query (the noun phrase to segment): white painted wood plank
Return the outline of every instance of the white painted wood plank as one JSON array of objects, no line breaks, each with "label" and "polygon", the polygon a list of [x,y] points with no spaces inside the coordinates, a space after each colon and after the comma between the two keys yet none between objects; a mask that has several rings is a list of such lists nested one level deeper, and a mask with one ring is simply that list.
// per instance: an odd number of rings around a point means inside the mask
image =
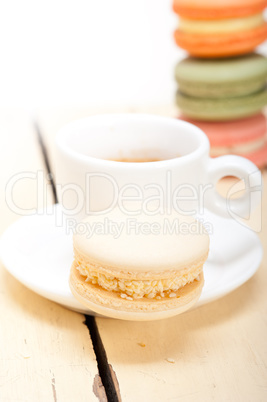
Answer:
[{"label": "white painted wood plank", "polygon": [[[247,283],[231,294],[217,301],[198,309],[170,319],[156,322],[138,323],[101,318],[97,318],[97,323],[109,361],[118,379],[122,400],[127,402],[146,401],[214,401],[262,401],[266,400],[267,384],[266,376],[267,354],[266,342],[267,330],[266,314],[267,306],[266,294],[267,280],[267,259],[265,258],[257,274]],[[53,148],[54,137],[60,127],[75,118],[82,118],[91,114],[107,112],[106,110],[79,109],[75,110],[47,110],[39,111],[38,116],[45,133],[50,139],[50,147]],[[267,211],[264,210],[263,229],[260,235],[266,251],[267,221]],[[156,113],[172,116],[176,115],[176,111],[143,109],[133,111]],[[263,206],[267,204],[267,195],[266,191]],[[119,112],[128,110],[108,110],[108,112]],[[265,172],[265,188],[267,185],[267,176]],[[258,220],[259,210],[254,215]]]},{"label": "white painted wood plank", "polygon": [[[1,346],[0,369],[0,400],[5,401],[94,401],[98,400],[93,390],[94,378],[98,381],[96,362],[88,330],[83,324],[84,316],[77,313],[72,312],[35,294],[26,288],[5,271],[4,267],[0,263],[0,342]],[[20,217],[9,209],[5,202],[5,189],[7,181],[14,175],[21,172],[29,172],[34,173],[38,170],[43,171],[43,165],[41,155],[31,121],[23,111],[17,110],[0,110],[0,159],[1,163],[0,176],[0,234],[4,231],[6,227]],[[33,208],[37,206],[36,189],[36,183],[31,179],[19,181],[14,188],[15,202],[22,208]],[[47,200],[39,201],[39,207],[52,202],[51,193],[49,190]],[[38,260],[35,267],[38,269]]]},{"label": "white painted wood plank", "polygon": [[[200,401],[265,401],[267,393],[267,349],[266,345],[267,329],[267,300],[266,296],[267,282],[267,209],[267,191],[265,191],[263,202],[262,231],[260,235],[265,251],[265,256],[259,270],[251,280],[232,293],[219,300],[177,317],[157,322],[137,323],[101,318],[97,318],[97,323],[102,340],[105,346],[109,362],[115,371],[119,381],[122,400],[126,402],[134,402],[139,400],[152,401],[181,401],[185,402]],[[267,171],[264,175],[265,189],[267,188]],[[255,214],[255,219],[258,219],[259,209]]]}]

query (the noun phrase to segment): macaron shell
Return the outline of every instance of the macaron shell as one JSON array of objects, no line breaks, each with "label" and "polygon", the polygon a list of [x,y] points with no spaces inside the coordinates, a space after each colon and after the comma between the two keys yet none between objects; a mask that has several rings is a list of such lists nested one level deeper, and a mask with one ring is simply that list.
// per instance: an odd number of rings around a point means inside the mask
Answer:
[{"label": "macaron shell", "polygon": [[196,19],[218,19],[238,17],[246,16],[255,14],[263,10],[267,5],[267,0],[204,0],[173,0],[173,10],[179,15],[187,18]]},{"label": "macaron shell", "polygon": [[258,113],[267,103],[267,91],[265,88],[264,90],[250,95],[232,98],[212,99],[199,98],[188,96],[177,90],[176,101],[178,106],[185,116],[198,120],[215,121],[224,121],[237,119],[239,118],[252,116]]},{"label": "macaron shell", "polygon": [[189,309],[198,301],[204,284],[204,278],[202,273],[199,280],[186,285],[177,291],[177,297],[171,298],[165,298],[160,300],[144,298],[140,300],[131,300],[122,299],[119,295],[114,292],[110,292],[106,290],[86,282],[77,270],[74,263],[71,269],[69,283],[71,291],[75,298],[89,309],[99,314],[113,318],[137,321],[146,321],[155,320],[172,317]]},{"label": "macaron shell", "polygon": [[[119,208],[115,208],[107,215],[92,215],[87,217],[81,224],[82,228],[87,228],[86,234],[77,232],[73,237],[73,242],[75,253],[82,256],[84,262],[90,264],[112,270],[116,272],[120,271],[145,273],[178,270],[191,267],[201,261],[206,259],[209,248],[209,237],[203,225],[192,217],[178,214],[175,210],[170,214],[165,214],[149,215],[144,211],[134,218],[124,214]],[[150,232],[143,232],[139,229],[135,230],[139,224],[143,224],[145,222],[148,227],[148,231],[156,222],[158,229],[157,233]],[[120,235],[116,236],[108,230],[104,230],[109,221],[114,226],[121,228]],[[102,234],[98,234],[95,229],[101,226],[104,231]],[[175,224],[175,228],[173,233],[167,228]],[[89,229],[94,229],[88,238]]]},{"label": "macaron shell", "polygon": [[247,80],[251,80],[257,77],[262,77],[263,81],[267,81],[267,57],[257,53],[252,53],[247,55],[220,60],[204,60],[192,57],[188,57],[179,62],[176,66],[175,72],[177,81],[187,81],[198,84],[203,83],[204,85],[211,84],[230,84],[232,85],[237,82],[243,83]]},{"label": "macaron shell", "polygon": [[256,28],[233,33],[221,34],[197,34],[184,32],[179,29],[175,30],[174,37],[177,45],[186,50],[192,55],[196,57],[209,58],[218,58],[239,55],[248,53],[254,50],[256,47],[267,39],[267,23],[265,23]]}]

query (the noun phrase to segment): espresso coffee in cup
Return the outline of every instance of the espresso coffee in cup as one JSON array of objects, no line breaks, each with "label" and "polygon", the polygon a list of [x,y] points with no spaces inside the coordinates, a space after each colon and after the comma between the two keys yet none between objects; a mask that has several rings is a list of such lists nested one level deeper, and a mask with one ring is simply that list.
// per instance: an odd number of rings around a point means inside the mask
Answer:
[{"label": "espresso coffee in cup", "polygon": [[[121,155],[119,158],[115,159],[109,159],[116,162],[135,163],[141,163],[158,162],[164,160],[173,159],[166,156],[163,160],[163,158],[160,158],[160,150],[150,152],[152,151],[149,150],[141,151],[138,150],[134,152],[132,156],[125,156]],[[175,156],[178,157],[178,156],[179,155]]]},{"label": "espresso coffee in cup", "polygon": [[145,158],[139,157],[141,158],[125,158],[115,159],[114,161],[118,162],[135,163],[141,163],[156,162],[160,161],[160,159],[152,158]]}]

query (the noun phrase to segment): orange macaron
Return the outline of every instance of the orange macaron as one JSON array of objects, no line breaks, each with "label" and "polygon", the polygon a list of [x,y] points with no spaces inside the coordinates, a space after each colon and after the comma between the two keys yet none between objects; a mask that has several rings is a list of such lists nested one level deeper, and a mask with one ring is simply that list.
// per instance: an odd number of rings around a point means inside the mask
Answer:
[{"label": "orange macaron", "polygon": [[174,35],[176,43],[182,48],[186,50],[193,56],[205,58],[215,58],[239,55],[248,53],[252,51],[267,38],[267,24],[264,20],[263,11],[267,4],[267,0],[234,0],[230,2],[229,0],[212,2],[211,0],[196,0],[192,1],[178,0],[174,0],[174,10],[180,15],[179,26]]}]

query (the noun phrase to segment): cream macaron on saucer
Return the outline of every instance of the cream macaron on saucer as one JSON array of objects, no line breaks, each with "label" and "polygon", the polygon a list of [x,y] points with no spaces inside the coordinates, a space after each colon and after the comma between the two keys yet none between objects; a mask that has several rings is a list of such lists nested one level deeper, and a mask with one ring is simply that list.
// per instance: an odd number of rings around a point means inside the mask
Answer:
[{"label": "cream macaron on saucer", "polygon": [[192,217],[178,215],[177,213],[152,216],[143,213],[137,217],[126,216],[116,209],[107,215],[95,216],[88,216],[78,227],[73,239],[74,247],[74,261],[71,268],[69,284],[72,292],[76,299],[94,312],[110,317],[128,320],[152,320],[170,317],[181,313],[189,309],[198,301],[204,284],[203,271],[203,265],[208,257],[209,245],[209,237],[203,225]]}]

